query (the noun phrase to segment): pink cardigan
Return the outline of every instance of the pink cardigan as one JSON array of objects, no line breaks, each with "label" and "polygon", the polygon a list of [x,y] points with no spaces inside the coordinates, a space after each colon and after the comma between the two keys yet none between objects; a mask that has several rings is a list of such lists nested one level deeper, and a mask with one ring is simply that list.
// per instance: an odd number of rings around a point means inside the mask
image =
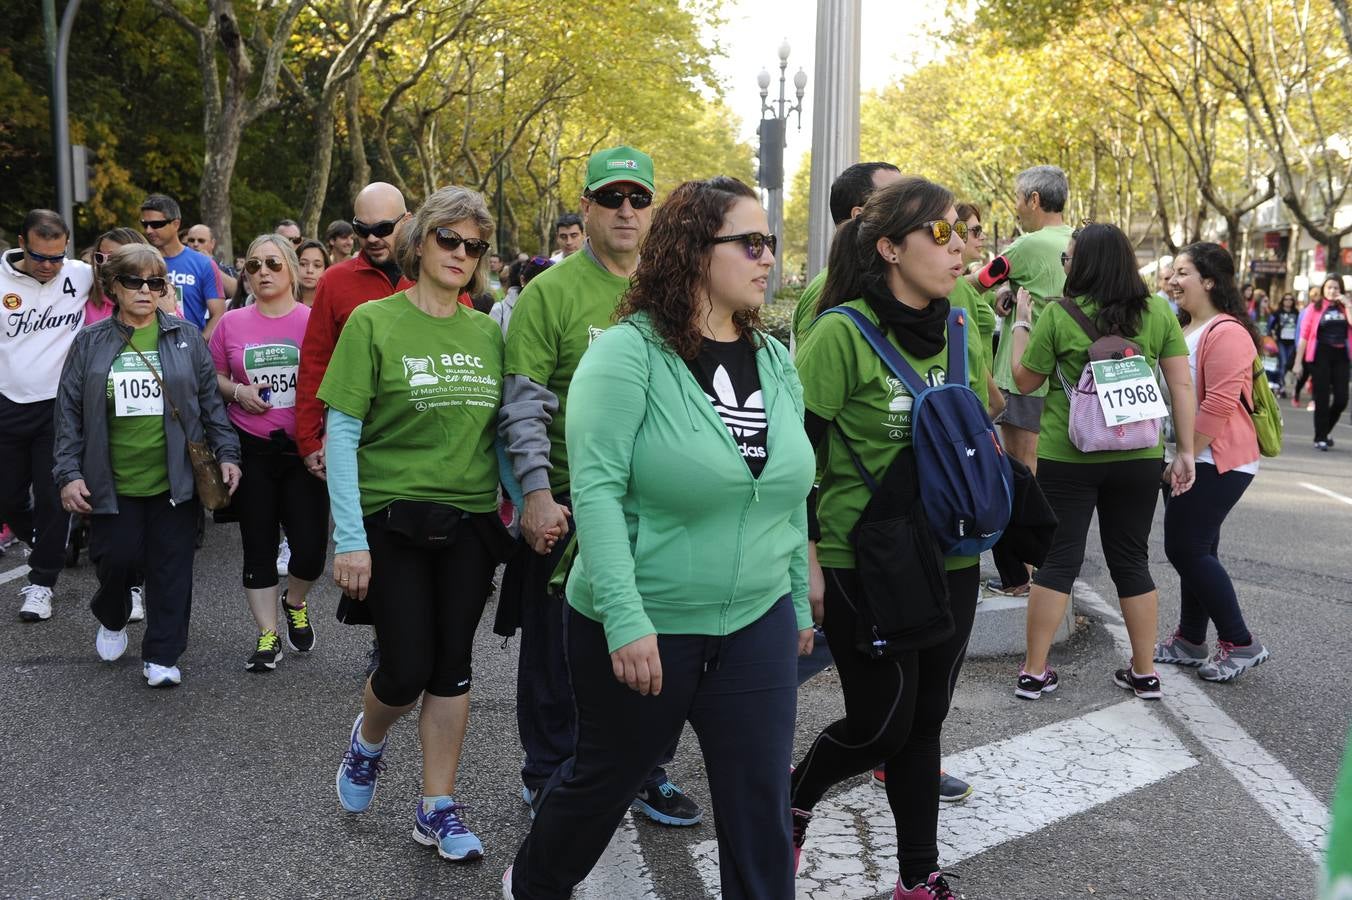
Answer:
[{"label": "pink cardigan", "polygon": [[[1313,362],[1316,352],[1319,321],[1329,301],[1322,299],[1316,305],[1312,304],[1307,310],[1298,339],[1305,342],[1304,362]],[[1345,304],[1345,313],[1348,318],[1348,325],[1349,339],[1347,346],[1349,358],[1352,358],[1352,309],[1348,309]]]},{"label": "pink cardigan", "polygon": [[[1255,428],[1248,412],[1241,402],[1243,396],[1252,406],[1253,366],[1257,353],[1247,328],[1233,316],[1223,314],[1216,317],[1206,328],[1199,340],[1197,366],[1197,389],[1199,401],[1194,431],[1212,438],[1210,446],[1217,471],[1222,474],[1237,467],[1257,460],[1260,456]],[[1217,328],[1228,320],[1237,324]]]}]

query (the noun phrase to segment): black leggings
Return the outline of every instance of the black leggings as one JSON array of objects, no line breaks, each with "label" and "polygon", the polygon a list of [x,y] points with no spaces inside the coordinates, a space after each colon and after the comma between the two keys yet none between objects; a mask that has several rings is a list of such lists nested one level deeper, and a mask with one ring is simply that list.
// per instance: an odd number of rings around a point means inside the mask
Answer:
[{"label": "black leggings", "polygon": [[1196,466],[1196,481],[1189,491],[1177,497],[1165,496],[1164,541],[1166,555],[1180,576],[1180,634],[1192,643],[1205,643],[1209,621],[1216,624],[1218,639],[1246,646],[1251,640],[1232,581],[1218,557],[1220,532],[1225,519],[1253,480],[1253,474],[1232,470],[1220,475],[1214,463],[1199,462]]},{"label": "black leggings", "polygon": [[379,701],[393,707],[410,705],[423,693],[450,698],[470,692],[473,639],[490,590],[496,563],[470,519],[461,520],[450,546],[430,549],[411,546],[405,539],[384,529],[384,510],[364,518],[372,568],[371,580],[366,599],[381,651],[379,665],[371,679],[372,690]]},{"label": "black leggings", "polygon": [[1334,347],[1318,343],[1312,365],[1313,397],[1315,403],[1314,420],[1314,441],[1327,440],[1333,427],[1347,407],[1349,386],[1349,359],[1346,347]]},{"label": "black leggings", "polygon": [[857,573],[851,569],[824,569],[826,582],[824,627],[842,684],[847,716],[829,725],[818,736],[791,778],[791,806],[810,811],[833,785],[885,763],[887,767],[886,791],[895,820],[901,875],[911,881],[938,870],[937,828],[939,795],[940,737],[972,627],[978,591],[978,566],[947,572],[955,629],[953,636],[935,647],[884,659],[871,659],[854,648],[855,604],[851,598],[862,590]]},{"label": "black leggings", "polygon": [[238,429],[242,455],[240,483],[230,505],[238,518],[243,548],[243,585],[250,589],[268,588],[278,584],[276,565],[280,526],[284,526],[292,556],[287,570],[295,577],[307,581],[315,581],[323,572],[328,540],[329,502],[326,483],[309,473],[289,440],[290,452],[282,445]]},{"label": "black leggings", "polygon": [[1159,496],[1163,463],[1162,458],[1096,463],[1071,463],[1040,459],[1036,479],[1058,520],[1051,548],[1043,566],[1034,574],[1034,584],[1069,595],[1082,566],[1092,516],[1098,511],[1100,542],[1118,597],[1134,597],[1156,589],[1149,567],[1149,537]]}]

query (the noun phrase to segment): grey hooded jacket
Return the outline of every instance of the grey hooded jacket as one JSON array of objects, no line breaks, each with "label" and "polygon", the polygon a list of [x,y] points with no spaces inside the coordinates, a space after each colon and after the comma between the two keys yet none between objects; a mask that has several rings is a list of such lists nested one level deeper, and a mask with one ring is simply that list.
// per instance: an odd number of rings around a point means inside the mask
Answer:
[{"label": "grey hooded jacket", "polygon": [[[113,361],[125,348],[133,330],[114,315],[86,328],[77,335],[64,366],[55,406],[55,441],[53,475],[58,488],[83,478],[94,514],[117,514],[118,508],[109,447],[107,385]],[[159,367],[171,402],[163,404],[171,503],[185,503],[195,495],[195,483],[186,442],[205,440],[221,463],[240,463],[240,446],[218,389],[214,362],[198,329],[182,319],[157,311]],[[188,432],[173,418],[172,407],[177,406]]]}]

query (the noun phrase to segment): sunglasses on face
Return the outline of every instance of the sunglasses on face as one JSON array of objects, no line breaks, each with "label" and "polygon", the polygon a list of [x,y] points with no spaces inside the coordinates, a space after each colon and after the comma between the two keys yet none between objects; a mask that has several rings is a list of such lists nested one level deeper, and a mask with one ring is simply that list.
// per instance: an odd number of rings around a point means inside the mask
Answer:
[{"label": "sunglasses on face", "polygon": [[166,220],[141,220],[140,223],[143,229],[153,230],[157,230],[171,224],[171,220],[164,219]]},{"label": "sunglasses on face", "polygon": [[304,240],[303,236],[295,236],[288,239],[293,245],[298,247]]},{"label": "sunglasses on face", "polygon": [[101,266],[106,264],[110,256],[110,254],[99,251],[92,252],[92,258],[95,264]]},{"label": "sunglasses on face", "polygon": [[748,260],[759,260],[762,256],[764,251],[767,247],[773,256],[777,246],[777,237],[773,234],[765,234],[757,232],[739,234],[715,237],[709,240],[711,244],[718,244],[738,242],[743,244]]},{"label": "sunglasses on face", "polygon": [[961,220],[951,223],[945,220],[933,220],[921,224],[916,230],[928,229],[935,243],[941,246],[947,245],[955,232],[964,242],[968,235],[968,229],[966,223]]},{"label": "sunglasses on face", "polygon": [[467,256],[474,259],[479,259],[486,253],[490,245],[487,241],[471,238],[464,238],[450,228],[440,227],[434,230],[434,235],[437,245],[448,252],[454,252],[463,245]]},{"label": "sunglasses on face", "polygon": [[646,191],[599,190],[589,194],[589,199],[606,209],[619,210],[627,198],[632,208],[636,210],[644,209],[651,205],[654,196]]},{"label": "sunglasses on face", "polygon": [[282,259],[275,257],[269,257],[264,260],[257,258],[250,258],[245,261],[244,268],[247,273],[252,274],[257,274],[265,264],[270,271],[275,272],[280,272],[284,265]]},{"label": "sunglasses on face", "polygon": [[167,281],[165,277],[155,276],[145,278],[127,275],[119,275],[115,277],[115,281],[124,288],[130,291],[139,292],[143,286],[148,288],[152,293],[163,294],[167,291]]},{"label": "sunglasses on face", "polygon": [[1067,266],[1072,262],[1073,256],[1063,251],[1060,256],[1060,260],[1063,267]]},{"label": "sunglasses on face", "polygon": [[392,233],[402,217],[384,220],[369,225],[356,218],[352,223],[354,232],[363,239],[370,237],[383,238],[387,237]]},{"label": "sunglasses on face", "polygon": [[968,227],[968,234],[974,238],[980,238],[983,233],[983,226],[979,223]]},{"label": "sunglasses on face", "polygon": [[37,263],[47,263],[52,264],[65,262],[65,254],[55,255],[49,255],[37,253],[26,247],[24,251],[28,258]]}]

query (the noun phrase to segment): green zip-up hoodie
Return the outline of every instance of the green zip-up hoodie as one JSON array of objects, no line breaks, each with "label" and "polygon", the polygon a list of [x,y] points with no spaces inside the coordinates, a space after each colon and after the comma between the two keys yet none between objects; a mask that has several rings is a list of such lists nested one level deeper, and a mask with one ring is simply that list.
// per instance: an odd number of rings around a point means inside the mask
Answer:
[{"label": "green zip-up hoodie", "polygon": [[566,587],[571,608],[603,625],[611,652],[651,633],[725,636],[758,620],[782,595],[792,594],[799,630],[812,626],[806,586],[806,498],[814,478],[814,455],[804,430],[802,389],[785,347],[767,334],[755,356],[767,415],[767,461],[760,478],[754,479],[731,436],[685,362],[663,345],[642,312],[600,335],[585,354],[571,384],[566,435],[580,554]]}]

